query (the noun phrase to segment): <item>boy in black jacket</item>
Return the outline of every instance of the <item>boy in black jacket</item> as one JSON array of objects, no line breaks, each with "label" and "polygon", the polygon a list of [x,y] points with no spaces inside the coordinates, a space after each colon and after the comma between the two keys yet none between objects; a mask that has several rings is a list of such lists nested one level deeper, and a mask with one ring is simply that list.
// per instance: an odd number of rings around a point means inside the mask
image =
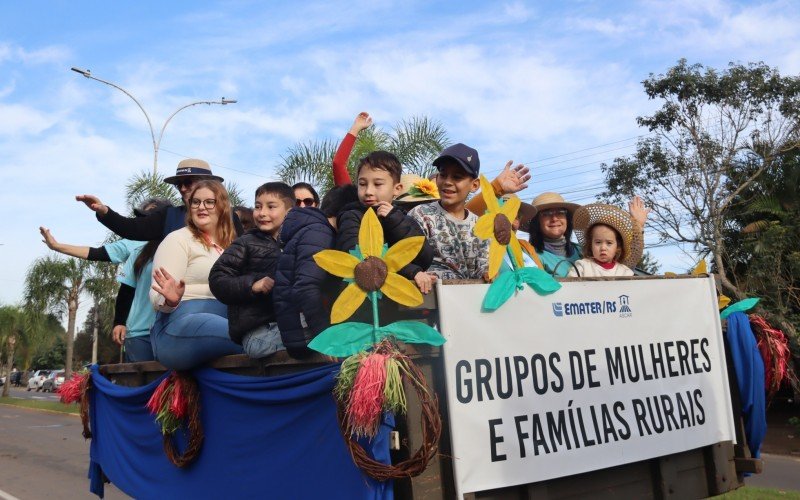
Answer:
[{"label": "boy in black jacket", "polygon": [[[425,236],[419,224],[401,209],[392,205],[393,199],[403,191],[400,181],[402,170],[401,164],[394,154],[383,151],[374,151],[360,160],[358,168],[358,194],[359,202],[345,206],[338,218],[338,235],[336,245],[337,250],[348,251],[354,249],[358,242],[358,236],[361,220],[367,209],[372,208],[376,213],[383,229],[385,241],[390,247],[402,239],[412,236]],[[425,272],[433,260],[434,252],[431,246],[426,241],[413,261],[398,271],[400,275],[414,281],[422,293],[429,293],[437,277]]]},{"label": "boy in black jacket", "polygon": [[294,192],[290,186],[281,182],[268,182],[256,189],[254,214],[255,228],[235,240],[216,261],[209,274],[209,284],[212,292],[218,300],[228,306],[229,334],[232,340],[242,345],[246,354],[253,358],[264,357],[284,348],[278,328],[271,294],[278,260],[281,252],[277,239],[287,213],[294,204]]}]

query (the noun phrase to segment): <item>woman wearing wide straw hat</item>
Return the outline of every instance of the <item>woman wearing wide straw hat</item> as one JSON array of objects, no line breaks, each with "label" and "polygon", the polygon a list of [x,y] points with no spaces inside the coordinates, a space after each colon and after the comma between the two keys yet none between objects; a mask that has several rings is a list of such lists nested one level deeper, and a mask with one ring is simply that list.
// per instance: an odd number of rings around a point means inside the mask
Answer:
[{"label": "woman wearing wide straw hat", "polygon": [[568,276],[591,277],[613,277],[634,275],[632,268],[640,261],[643,251],[643,232],[630,213],[612,205],[595,203],[583,206],[576,210],[573,219],[573,224],[585,258],[578,260]]},{"label": "woman wearing wide straw hat", "polygon": [[580,205],[573,203],[566,202],[560,194],[552,192],[545,192],[534,198],[531,204],[536,210],[536,215],[532,218],[528,227],[521,228],[529,233],[529,241],[542,262],[544,270],[558,277],[565,277],[574,262],[582,257],[580,247],[571,240],[572,230],[572,217],[575,211]]}]

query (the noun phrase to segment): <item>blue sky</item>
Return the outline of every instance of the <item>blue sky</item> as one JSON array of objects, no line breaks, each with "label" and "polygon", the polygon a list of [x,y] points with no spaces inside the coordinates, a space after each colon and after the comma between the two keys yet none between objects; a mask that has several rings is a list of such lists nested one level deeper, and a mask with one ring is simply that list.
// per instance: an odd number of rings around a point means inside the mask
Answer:
[{"label": "blue sky", "polygon": [[[508,159],[531,165],[535,177],[523,200],[547,190],[562,191],[569,200],[586,203],[602,190],[600,163],[633,152],[639,130],[634,119],[655,109],[642,92],[641,81],[651,73],[662,73],[681,58],[722,69],[729,61],[763,61],[789,75],[800,72],[800,7],[796,1],[752,2],[712,1],[436,2],[353,0],[314,2],[199,1],[189,2],[5,2],[0,27],[0,174],[6,215],[0,249],[0,304],[20,301],[25,272],[34,259],[47,253],[36,228],[46,224],[62,242],[99,245],[106,232],[85,207],[73,201],[76,194],[94,193],[113,208],[124,209],[124,183],[133,173],[152,167],[152,146],[144,115],[123,93],[69,71],[70,66],[92,69],[93,75],[122,85],[141,101],[158,130],[173,110],[189,102],[227,97],[240,100],[232,106],[197,106],[179,113],[166,130],[159,159],[161,171],[171,172],[183,157],[205,158],[219,175],[238,183],[248,197],[260,183],[273,179],[274,168],[287,148],[299,141],[341,138],[359,111],[369,111],[383,128],[418,114],[441,120],[453,141],[464,142],[479,149],[483,171],[492,176]],[[684,271],[693,258],[676,247],[655,249],[663,270]]]}]

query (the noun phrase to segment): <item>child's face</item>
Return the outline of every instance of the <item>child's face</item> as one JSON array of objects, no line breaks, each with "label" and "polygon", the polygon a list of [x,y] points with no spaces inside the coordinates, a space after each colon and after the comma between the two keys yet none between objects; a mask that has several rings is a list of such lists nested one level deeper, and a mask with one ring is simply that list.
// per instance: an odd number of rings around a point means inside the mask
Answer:
[{"label": "child's face", "polygon": [[608,226],[601,224],[597,224],[591,228],[591,245],[593,258],[602,263],[609,263],[616,260],[619,247],[615,230]]},{"label": "child's face", "polygon": [[442,165],[436,178],[437,187],[440,194],[440,202],[445,209],[458,206],[465,203],[469,193],[474,192],[480,187],[480,180],[470,176],[461,166],[454,162],[448,162]]},{"label": "child's face", "polygon": [[260,195],[256,198],[253,215],[255,223],[259,230],[268,234],[273,237],[277,237],[283,222],[289,209],[283,198],[271,193],[265,193]]},{"label": "child's face", "polygon": [[368,207],[374,206],[380,202],[386,202],[391,203],[396,196],[402,192],[402,184],[396,183],[388,171],[379,169],[374,169],[368,165],[364,165],[360,170],[358,174],[358,197],[360,202]]}]

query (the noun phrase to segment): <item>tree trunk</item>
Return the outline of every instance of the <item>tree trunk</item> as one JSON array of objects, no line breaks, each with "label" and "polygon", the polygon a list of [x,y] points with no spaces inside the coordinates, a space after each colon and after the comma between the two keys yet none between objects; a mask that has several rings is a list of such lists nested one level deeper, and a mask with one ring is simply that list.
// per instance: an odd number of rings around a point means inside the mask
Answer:
[{"label": "tree trunk", "polygon": [[95,304],[94,311],[93,339],[92,348],[92,365],[97,364],[98,350],[98,345],[99,341],[98,336],[98,328],[99,316],[98,312],[99,308],[98,304]]},{"label": "tree trunk", "polygon": [[77,298],[70,298],[68,305],[68,322],[66,344],[65,375],[65,380],[70,380],[73,368],[73,353],[75,330],[76,317],[78,306]]},{"label": "tree trunk", "polygon": [[14,355],[14,351],[16,340],[15,336],[12,332],[8,339],[8,351],[6,369],[5,378],[6,376],[6,382],[3,386],[2,397],[9,397],[9,388],[11,384],[11,372],[13,363]]}]

